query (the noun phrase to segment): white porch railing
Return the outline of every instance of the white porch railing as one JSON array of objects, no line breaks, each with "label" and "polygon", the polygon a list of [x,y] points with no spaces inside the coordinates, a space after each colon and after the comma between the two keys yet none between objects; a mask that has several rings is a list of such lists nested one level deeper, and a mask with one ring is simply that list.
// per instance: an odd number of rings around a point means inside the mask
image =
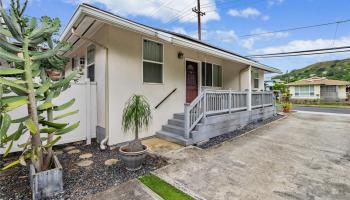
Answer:
[{"label": "white porch railing", "polygon": [[203,117],[204,118],[209,115],[217,115],[234,112],[248,110],[248,109],[250,103],[252,108],[259,108],[273,105],[273,97],[272,92],[252,92],[251,102],[249,103],[248,92],[240,92],[229,90],[205,90],[190,104],[185,104],[185,110],[184,114],[185,122],[185,138],[189,138],[190,133],[200,121]]}]

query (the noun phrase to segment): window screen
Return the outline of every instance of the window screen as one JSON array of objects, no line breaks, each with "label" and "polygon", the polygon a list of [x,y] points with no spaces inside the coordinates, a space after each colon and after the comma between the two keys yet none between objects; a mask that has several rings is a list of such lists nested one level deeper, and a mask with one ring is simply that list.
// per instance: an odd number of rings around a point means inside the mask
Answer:
[{"label": "window screen", "polygon": [[144,40],[143,45],[143,81],[146,83],[162,83],[163,81],[163,46],[162,44],[147,40]]}]

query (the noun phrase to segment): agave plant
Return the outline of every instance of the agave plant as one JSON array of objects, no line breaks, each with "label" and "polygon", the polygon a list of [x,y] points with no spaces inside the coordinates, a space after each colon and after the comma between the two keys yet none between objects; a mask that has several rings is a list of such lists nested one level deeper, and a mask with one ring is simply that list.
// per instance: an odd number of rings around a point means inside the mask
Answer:
[{"label": "agave plant", "polygon": [[[54,42],[53,39],[60,27],[60,20],[47,17],[42,17],[39,23],[36,18],[24,17],[24,13],[29,0],[25,0],[22,6],[19,0],[15,1],[11,0],[9,13],[6,12],[3,7],[0,7],[0,13],[4,20],[4,26],[0,26],[0,58],[10,63],[10,67],[0,68],[0,141],[1,145],[7,144],[7,148],[3,156],[7,156],[16,141],[30,133],[26,143],[19,145],[24,150],[18,160],[5,166],[2,170],[7,169],[15,165],[21,164],[25,165],[27,160],[30,160],[38,172],[49,169],[53,155],[52,146],[58,142],[62,135],[69,132],[78,127],[79,122],[72,124],[54,122],[57,120],[76,113],[77,111],[70,112],[59,116],[54,117],[53,112],[63,110],[69,107],[74,103],[74,98],[61,106],[54,105],[53,99],[59,96],[61,92],[69,88],[71,82],[78,72],[74,72],[66,77],[56,81],[52,80],[46,74],[46,69],[63,69],[68,60],[61,55],[70,49],[70,45],[62,42]],[[22,106],[26,106],[28,111],[25,116],[19,119],[12,119],[9,112]],[[8,133],[10,125],[19,127],[12,135]]]},{"label": "agave plant", "polygon": [[152,119],[152,115],[150,106],[145,97],[141,95],[133,95],[127,102],[123,112],[122,121],[122,125],[124,132],[132,131],[135,135],[135,140],[131,142],[128,146],[128,151],[133,152],[142,151],[143,147],[139,139],[139,131],[143,129],[144,128],[148,128],[150,124]]}]

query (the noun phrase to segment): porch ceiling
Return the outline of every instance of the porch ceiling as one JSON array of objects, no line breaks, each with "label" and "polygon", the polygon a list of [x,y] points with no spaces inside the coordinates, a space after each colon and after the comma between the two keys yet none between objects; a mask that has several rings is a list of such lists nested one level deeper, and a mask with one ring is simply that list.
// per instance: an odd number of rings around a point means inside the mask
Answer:
[{"label": "porch ceiling", "polygon": [[[88,37],[93,36],[94,33],[100,29],[100,28],[103,24],[104,23],[100,21],[88,16],[83,16],[80,21],[73,26],[74,30],[75,28],[75,33],[79,35]],[[73,45],[73,49],[71,50],[66,52],[65,55],[68,56],[77,49],[79,48],[86,43],[86,42],[75,35],[71,33],[68,34],[66,41]]]}]

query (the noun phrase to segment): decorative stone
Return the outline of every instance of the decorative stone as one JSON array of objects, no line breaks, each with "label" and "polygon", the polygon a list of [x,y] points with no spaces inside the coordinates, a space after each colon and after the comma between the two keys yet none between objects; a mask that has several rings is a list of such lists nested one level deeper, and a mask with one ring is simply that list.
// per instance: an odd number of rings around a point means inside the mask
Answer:
[{"label": "decorative stone", "polygon": [[73,146],[67,146],[69,147],[65,147],[63,150],[67,152],[72,150],[77,148]]},{"label": "decorative stone", "polygon": [[55,154],[58,155],[64,154],[63,153],[63,151],[55,151]]},{"label": "decorative stone", "polygon": [[77,149],[73,149],[75,150],[72,150],[66,153],[71,154],[77,154],[81,152],[81,151]]},{"label": "decorative stone", "polygon": [[104,164],[107,166],[111,166],[116,164],[120,161],[117,159],[108,159],[110,160],[106,160]]},{"label": "decorative stone", "polygon": [[110,146],[109,148],[111,149],[109,150],[113,150],[117,149],[117,146]]},{"label": "decorative stone", "polygon": [[89,160],[84,160],[79,162],[76,164],[80,167],[87,167],[93,164],[93,161]]},{"label": "decorative stone", "polygon": [[81,159],[88,159],[92,157],[93,155],[90,153],[86,153],[88,154],[83,154],[78,157]]},{"label": "decorative stone", "polygon": [[79,141],[72,144],[76,145],[81,145],[85,142],[81,141]]}]

